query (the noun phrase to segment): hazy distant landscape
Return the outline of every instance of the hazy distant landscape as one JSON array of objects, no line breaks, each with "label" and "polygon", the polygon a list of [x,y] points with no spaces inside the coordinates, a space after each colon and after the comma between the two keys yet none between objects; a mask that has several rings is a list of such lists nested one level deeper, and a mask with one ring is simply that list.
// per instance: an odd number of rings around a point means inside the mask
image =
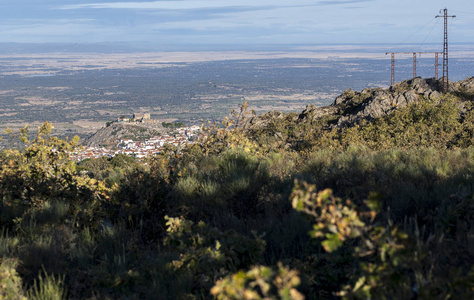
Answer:
[{"label": "hazy distant landscape", "polygon": [[[78,134],[83,137],[104,126],[105,122],[138,112],[150,112],[153,119],[184,122],[189,125],[199,124],[204,120],[220,120],[241,103],[248,101],[251,108],[258,112],[277,110],[285,112],[302,110],[307,104],[328,105],[345,89],[361,90],[367,87],[387,87],[390,82],[390,59],[383,52],[381,47],[355,47],[345,46],[303,47],[289,51],[205,51],[183,52],[139,52],[117,53],[108,48],[107,53],[65,51],[60,53],[35,53],[29,46],[23,49],[11,47],[12,52],[0,54],[0,131],[4,131],[6,127],[18,128],[28,124],[34,128],[46,120],[54,123],[58,135]],[[450,63],[450,80],[463,80],[474,67],[474,57],[465,45],[452,52]],[[396,60],[396,81],[412,78],[412,60],[410,56],[403,56]],[[424,77],[434,77],[434,59],[426,55],[418,59],[418,75]],[[51,47],[43,49],[51,51]]]}]

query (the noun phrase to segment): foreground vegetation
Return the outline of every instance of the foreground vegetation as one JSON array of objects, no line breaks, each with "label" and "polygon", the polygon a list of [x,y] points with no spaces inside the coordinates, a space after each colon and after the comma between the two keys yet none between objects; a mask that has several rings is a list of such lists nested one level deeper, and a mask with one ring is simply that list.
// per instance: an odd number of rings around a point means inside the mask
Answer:
[{"label": "foreground vegetation", "polygon": [[469,99],[447,95],[440,101],[424,101],[399,110],[389,116],[342,129],[328,129],[329,118],[315,122],[296,121],[293,115],[271,121],[265,128],[251,128],[245,106],[220,126],[208,126],[206,137],[199,142],[181,149],[169,147],[143,164],[127,156],[87,160],[77,164],[67,159],[77,140],[66,141],[50,136],[51,125],[45,122],[35,139],[28,138],[26,129],[19,136],[28,145],[22,152],[12,149],[1,153],[0,188],[1,205],[0,218],[0,298],[59,299],[63,298],[134,299],[261,299],[265,298],[300,299],[366,298],[379,299],[471,299],[474,294],[474,150],[472,146],[474,134],[474,113]]}]

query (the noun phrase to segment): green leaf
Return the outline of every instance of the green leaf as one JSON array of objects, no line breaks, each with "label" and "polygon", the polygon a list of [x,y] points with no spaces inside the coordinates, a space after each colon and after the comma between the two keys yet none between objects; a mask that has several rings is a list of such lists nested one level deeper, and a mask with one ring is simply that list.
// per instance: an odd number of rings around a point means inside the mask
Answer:
[{"label": "green leaf", "polygon": [[326,235],[327,239],[321,243],[324,249],[328,252],[332,252],[336,250],[343,245],[343,243],[338,237],[336,234],[328,234]]},{"label": "green leaf", "polygon": [[271,278],[269,277],[273,276],[273,272],[271,268],[267,267],[262,267],[261,272],[261,276],[264,278]]},{"label": "green leaf", "polygon": [[354,292],[355,292],[361,288],[364,284],[366,280],[365,276],[363,276],[359,278],[354,286],[353,291]]}]

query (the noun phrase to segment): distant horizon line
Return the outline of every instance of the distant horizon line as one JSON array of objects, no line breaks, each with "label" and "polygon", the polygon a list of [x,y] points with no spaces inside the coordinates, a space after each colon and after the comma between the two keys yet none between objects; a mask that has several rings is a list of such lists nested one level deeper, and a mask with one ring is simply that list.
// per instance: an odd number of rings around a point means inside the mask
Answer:
[{"label": "distant horizon line", "polygon": [[[0,44],[36,44],[44,44],[79,45],[92,45],[105,44],[109,45],[114,44],[119,44],[140,45],[157,47],[162,46],[197,46],[201,47],[212,46],[310,46],[333,45],[416,45],[421,46],[417,43],[392,43],[388,42],[366,43],[306,43],[254,43],[208,43],[204,44],[192,43],[168,43],[164,45],[145,41],[118,41],[96,42],[20,42],[0,41]],[[426,42],[421,45],[435,45],[442,44],[441,42]],[[474,42],[450,42],[450,44],[474,44]]]},{"label": "distant horizon line", "polygon": [[[13,54],[68,53],[131,53],[172,52],[259,52],[275,53],[280,52],[286,53],[307,52],[317,52],[321,53],[330,52],[336,55],[339,53],[363,53],[367,54],[371,53],[402,52],[443,51],[442,43],[405,44],[389,43],[323,43],[313,44],[309,43],[303,44],[196,44],[191,43],[187,44],[183,43],[177,44],[155,44],[147,42],[142,43],[128,42],[82,42],[78,43],[64,42],[0,42],[0,54],[4,55]],[[452,42],[450,51],[459,52],[467,51],[471,52],[472,46],[474,42]]]}]

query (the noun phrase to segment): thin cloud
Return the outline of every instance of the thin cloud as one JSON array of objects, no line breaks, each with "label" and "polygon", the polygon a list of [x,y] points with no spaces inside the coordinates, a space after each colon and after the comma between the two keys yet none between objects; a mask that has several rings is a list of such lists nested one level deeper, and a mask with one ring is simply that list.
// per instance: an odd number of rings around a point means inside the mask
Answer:
[{"label": "thin cloud", "polygon": [[183,0],[181,1],[161,1],[139,2],[108,2],[83,4],[63,5],[56,8],[59,9],[65,10],[84,9],[194,9],[217,8],[244,7],[291,7],[310,6],[314,6],[314,1],[305,0],[296,5],[288,5],[288,3],[282,1],[279,5],[276,1],[262,0],[258,1],[251,0],[229,1],[203,0],[198,0],[194,1],[188,0]]},{"label": "thin cloud", "polygon": [[227,3],[222,2],[206,1],[188,1],[164,1],[142,2],[125,2],[103,3],[76,4],[74,5],[65,5],[57,8],[66,10],[73,9],[191,9],[214,8],[221,8],[231,6]]},{"label": "thin cloud", "polygon": [[331,0],[333,1],[318,1],[317,4],[322,5],[334,5],[351,4],[368,2],[372,2],[375,0],[339,0],[341,1],[335,0]]},{"label": "thin cloud", "polygon": [[266,7],[237,7],[215,8],[188,9],[184,10],[162,10],[146,12],[147,15],[152,16],[157,16],[160,18],[158,20],[154,20],[154,22],[162,23],[171,22],[189,21],[196,20],[204,20],[219,19],[227,15],[234,14],[253,12],[266,10],[270,10],[277,7],[264,6]]}]

